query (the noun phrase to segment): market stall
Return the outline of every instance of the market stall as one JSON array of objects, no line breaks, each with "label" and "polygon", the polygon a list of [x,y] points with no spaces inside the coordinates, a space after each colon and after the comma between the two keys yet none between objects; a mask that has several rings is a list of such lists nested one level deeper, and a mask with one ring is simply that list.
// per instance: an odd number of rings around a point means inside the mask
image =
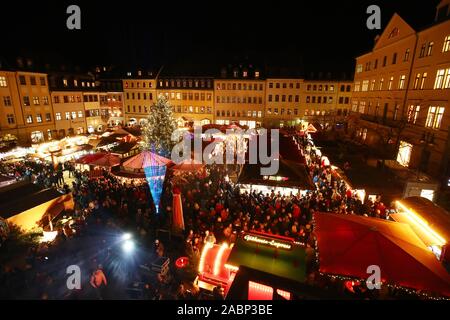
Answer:
[{"label": "market stall", "polygon": [[354,279],[364,282],[369,276],[368,267],[374,265],[380,268],[381,286],[395,287],[415,294],[427,297],[450,296],[450,276],[427,247],[422,242],[408,225],[401,223],[352,215],[348,215],[324,213],[314,213],[314,231],[317,241],[316,250],[320,273],[333,277]]},{"label": "market stall", "polygon": [[313,190],[315,189],[314,185],[305,165],[290,161],[279,159],[279,169],[277,175],[267,176],[261,174],[261,164],[245,164],[242,169],[237,182],[240,188],[241,192],[251,192],[254,190],[258,192],[268,193],[272,192],[279,193],[283,195],[288,195],[291,193],[295,195],[299,194],[304,194],[309,190]]},{"label": "market stall", "polygon": [[438,206],[428,199],[421,197],[410,197],[396,201],[396,205],[397,213],[391,214],[390,217],[395,221],[408,224],[425,245],[433,251],[438,259],[442,261],[449,262],[450,260],[450,252],[448,251],[448,247],[450,239],[450,213]]}]

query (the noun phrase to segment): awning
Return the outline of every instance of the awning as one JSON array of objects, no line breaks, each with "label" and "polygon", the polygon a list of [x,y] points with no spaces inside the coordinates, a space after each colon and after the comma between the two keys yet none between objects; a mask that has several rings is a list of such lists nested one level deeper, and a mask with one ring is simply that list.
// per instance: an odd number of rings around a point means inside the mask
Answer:
[{"label": "awning", "polygon": [[268,235],[264,235],[257,233],[248,233],[238,239],[232,250],[227,262],[227,266],[238,267],[242,266],[298,282],[304,282],[306,273],[306,252],[304,247],[293,242],[285,240],[284,237],[272,237]]}]

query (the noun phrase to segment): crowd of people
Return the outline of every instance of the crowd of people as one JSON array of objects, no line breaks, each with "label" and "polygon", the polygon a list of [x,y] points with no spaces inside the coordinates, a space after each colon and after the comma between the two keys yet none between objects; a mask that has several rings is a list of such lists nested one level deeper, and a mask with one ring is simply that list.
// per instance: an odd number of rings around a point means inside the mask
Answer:
[{"label": "crowd of people", "polygon": [[[0,164],[0,174],[13,175],[17,179],[27,179],[43,187],[55,187],[72,193],[75,205],[72,217],[83,219],[90,215],[96,222],[118,230],[135,230],[143,242],[150,245],[156,256],[165,256],[164,247],[156,237],[156,230],[170,227],[171,196],[174,190],[182,193],[182,203],[185,225],[185,244],[183,254],[188,255],[194,265],[199,261],[202,247],[206,242],[224,242],[233,243],[242,232],[255,231],[290,237],[306,245],[309,252],[313,251],[313,213],[318,211],[345,214],[355,214],[386,219],[390,210],[382,203],[380,198],[363,202],[348,186],[344,180],[325,162],[306,136],[299,136],[295,139],[303,151],[311,178],[316,188],[305,193],[284,195],[273,191],[267,193],[259,192],[241,192],[239,187],[230,180],[227,166],[212,165],[203,171],[183,174],[181,178],[169,176],[166,182],[161,203],[162,212],[156,216],[148,184],[125,183],[105,169],[99,177],[91,177],[88,172],[79,171],[69,164],[54,166],[50,164],[29,161]],[[106,283],[102,272],[93,270],[91,281],[92,287]],[[70,187],[65,183],[63,173],[65,169],[75,178]],[[174,297],[186,297],[186,290],[181,284]],[[161,298],[161,291],[154,294]],[[309,267],[314,268],[314,260]]]}]

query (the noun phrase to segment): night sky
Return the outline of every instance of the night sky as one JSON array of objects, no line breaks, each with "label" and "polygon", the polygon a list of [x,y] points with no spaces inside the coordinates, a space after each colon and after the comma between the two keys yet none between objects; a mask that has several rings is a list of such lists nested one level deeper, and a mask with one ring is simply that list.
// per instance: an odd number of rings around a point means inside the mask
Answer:
[{"label": "night sky", "polygon": [[[149,0],[99,1],[60,0],[56,1],[13,1],[6,6],[3,2],[0,14],[2,29],[0,45],[0,58],[15,61],[12,57],[23,56],[43,57],[52,64],[63,63],[84,66],[111,64],[127,68],[131,66],[155,67],[162,64],[172,65],[189,70],[193,68],[218,71],[219,67],[231,63],[246,61],[254,63],[284,66],[303,66],[306,71],[352,72],[355,57],[371,49],[375,37],[380,31],[366,29],[366,8],[371,4],[380,5],[382,15],[382,29],[386,26],[393,13],[397,12],[411,25],[417,29],[432,23],[436,6],[439,0],[414,0],[292,1],[231,1],[227,0],[193,1],[153,1]],[[71,30],[66,29],[66,7],[71,4],[79,4],[82,12],[82,30]]]}]

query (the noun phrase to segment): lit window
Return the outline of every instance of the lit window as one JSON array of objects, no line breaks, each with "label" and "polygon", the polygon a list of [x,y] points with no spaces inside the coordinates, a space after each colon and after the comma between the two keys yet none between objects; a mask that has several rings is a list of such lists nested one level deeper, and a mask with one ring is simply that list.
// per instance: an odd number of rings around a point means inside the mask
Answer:
[{"label": "lit window", "polygon": [[68,82],[67,79],[63,79],[63,83],[64,87],[67,87],[68,86]]},{"label": "lit window", "polygon": [[442,120],[445,109],[444,107],[434,106],[430,106],[428,110],[427,118],[426,121],[425,126],[429,128],[440,129]]},{"label": "lit window", "polygon": [[5,76],[0,76],[0,87],[7,87],[7,81]]},{"label": "lit window", "polygon": [[408,143],[404,141],[400,141],[399,150],[397,155],[397,159],[396,159],[399,164],[405,167],[408,167],[409,165],[412,152],[412,148],[413,148],[412,144]]},{"label": "lit window", "polygon": [[415,124],[418,118],[420,111],[420,105],[414,106],[415,105],[410,105],[408,109],[408,123]]},{"label": "lit window", "polygon": [[61,113],[59,112],[58,111],[55,115],[56,120],[59,120],[57,121],[61,120]]},{"label": "lit window", "polygon": [[403,90],[405,86],[406,75],[401,75],[400,80],[399,78],[399,83],[398,88],[399,90]]},{"label": "lit window", "polygon": [[41,114],[37,114],[36,117],[37,123],[42,123],[42,115]]},{"label": "lit window", "polygon": [[378,89],[379,91],[383,90],[384,78],[381,78],[379,84],[379,88]]},{"label": "lit window", "polygon": [[425,73],[427,72],[423,73],[420,84],[420,88],[421,90],[424,89],[425,82],[427,77],[427,73]]},{"label": "lit window", "polygon": [[66,120],[70,120],[70,112],[65,112],[65,118]]},{"label": "lit window", "polygon": [[354,90],[355,92],[359,92],[360,90],[360,82],[358,81],[356,82],[355,82],[354,86]]},{"label": "lit window", "polygon": [[434,42],[430,42],[428,45],[427,50],[427,56],[431,56],[432,55],[433,45],[434,47]]},{"label": "lit window", "polygon": [[394,77],[392,76],[389,81],[388,86],[388,90],[391,90],[392,89],[392,85],[394,80]]},{"label": "lit window", "polygon": [[76,111],[72,111],[71,114],[71,119],[76,119],[77,115]]},{"label": "lit window", "polygon": [[359,73],[361,73],[363,70],[363,65],[362,64],[358,64],[356,68],[356,72]]},{"label": "lit window", "polygon": [[26,122],[29,124],[33,123],[33,119],[32,115],[27,115],[26,118]]},{"label": "lit window", "polygon": [[404,58],[404,62],[407,62],[409,59],[410,53],[410,49],[408,48],[405,52]]},{"label": "lit window", "polygon": [[362,92],[368,91],[369,85],[369,80],[364,80],[362,83],[361,91],[364,91]]},{"label": "lit window", "polygon": [[43,105],[49,105],[49,100],[48,96],[44,96],[42,97]]},{"label": "lit window", "polygon": [[443,47],[442,52],[446,52],[450,51],[450,35],[449,35],[445,37]]},{"label": "lit window", "polygon": [[413,89],[418,89],[419,81],[420,83],[421,74],[420,73],[416,74],[416,76],[414,82]]},{"label": "lit window", "polygon": [[441,69],[437,71],[434,87],[434,89],[441,89],[443,87],[445,74],[445,69]]}]

